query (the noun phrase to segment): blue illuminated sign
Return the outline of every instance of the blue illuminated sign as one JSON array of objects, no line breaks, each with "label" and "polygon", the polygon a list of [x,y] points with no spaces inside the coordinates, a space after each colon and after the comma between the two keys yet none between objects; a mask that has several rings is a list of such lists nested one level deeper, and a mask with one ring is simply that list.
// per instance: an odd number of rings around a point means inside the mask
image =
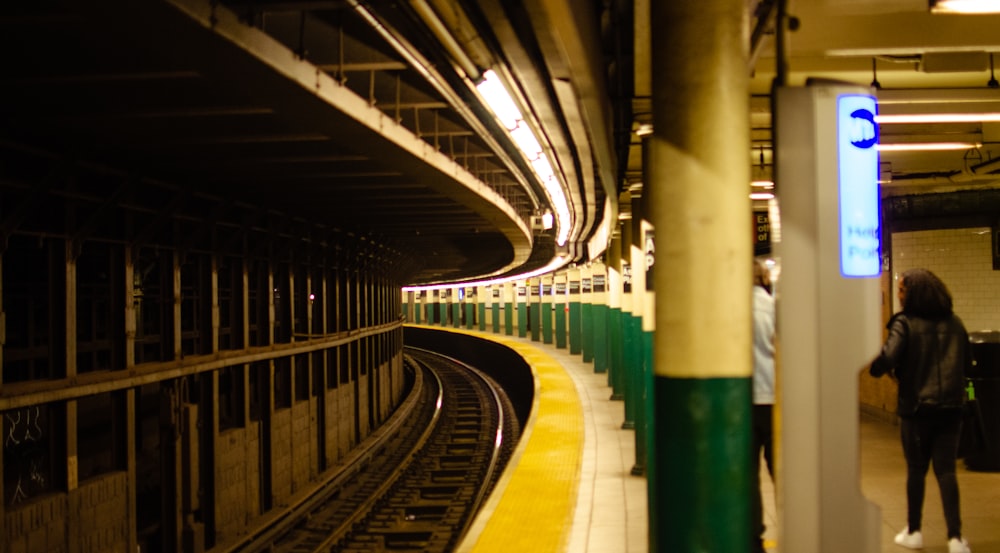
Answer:
[{"label": "blue illuminated sign", "polygon": [[856,94],[842,94],[837,100],[838,167],[839,205],[840,265],[842,275],[846,277],[871,277],[880,275],[880,247],[878,169],[878,127],[874,119],[877,112],[876,100],[873,96]]}]

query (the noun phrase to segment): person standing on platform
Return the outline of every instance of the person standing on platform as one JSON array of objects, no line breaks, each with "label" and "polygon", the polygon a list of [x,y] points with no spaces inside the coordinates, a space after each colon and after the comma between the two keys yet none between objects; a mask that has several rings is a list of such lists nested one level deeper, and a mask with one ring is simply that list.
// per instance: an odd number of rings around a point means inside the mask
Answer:
[{"label": "person standing on platform", "polygon": [[753,267],[754,282],[752,299],[753,349],[753,370],[752,383],[753,387],[752,432],[752,461],[753,487],[751,528],[758,534],[752,536],[751,553],[764,553],[764,533],[766,528],[763,517],[763,500],[760,482],[760,460],[762,452],[772,479],[774,475],[773,464],[773,437],[772,416],[775,393],[775,303],[771,293],[772,284],[768,268],[760,260],[755,260]]},{"label": "person standing on platform", "polygon": [[926,472],[932,462],[938,484],[947,528],[949,553],[971,553],[968,544],[961,534],[959,491],[956,473],[956,462],[962,423],[962,411],[965,398],[965,372],[972,364],[968,334],[961,320],[953,312],[951,295],[942,281],[930,271],[918,268],[905,271],[898,280],[898,297],[902,310],[894,315],[887,325],[888,335],[880,353],[871,364],[869,371],[874,378],[887,374],[898,381],[897,413],[900,418],[901,440],[907,467],[907,483],[908,525],[895,536],[895,544],[917,550],[923,547],[921,524]]}]

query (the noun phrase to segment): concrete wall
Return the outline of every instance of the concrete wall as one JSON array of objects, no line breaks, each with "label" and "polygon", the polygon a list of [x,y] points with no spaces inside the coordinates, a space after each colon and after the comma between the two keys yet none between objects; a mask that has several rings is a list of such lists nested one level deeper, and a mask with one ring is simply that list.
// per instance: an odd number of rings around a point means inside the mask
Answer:
[{"label": "concrete wall", "polygon": [[217,443],[216,470],[217,495],[218,499],[216,516],[217,536],[220,541],[226,540],[245,534],[250,527],[251,520],[261,512],[260,497],[260,423],[251,423],[247,427],[228,430],[221,434]]},{"label": "concrete wall", "polygon": [[[128,552],[127,478],[125,472],[114,472],[85,482],[68,494],[55,494],[33,499],[30,504],[20,509],[8,511],[5,517],[3,540],[3,551],[7,553],[57,553],[73,551],[81,553]],[[67,513],[77,513],[77,517],[69,517]]]}]

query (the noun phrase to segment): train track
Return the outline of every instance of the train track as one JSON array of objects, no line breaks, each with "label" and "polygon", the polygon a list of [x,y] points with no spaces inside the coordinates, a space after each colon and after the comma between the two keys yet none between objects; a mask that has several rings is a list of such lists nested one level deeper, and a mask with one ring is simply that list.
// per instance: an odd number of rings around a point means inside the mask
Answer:
[{"label": "train track", "polygon": [[226,551],[263,551],[279,553],[449,552],[459,543],[479,508],[494,485],[511,454],[520,431],[512,407],[496,383],[477,370],[428,351],[406,348],[406,362],[414,377],[414,388],[396,414],[379,430],[383,435],[359,447],[334,480],[250,538]]}]

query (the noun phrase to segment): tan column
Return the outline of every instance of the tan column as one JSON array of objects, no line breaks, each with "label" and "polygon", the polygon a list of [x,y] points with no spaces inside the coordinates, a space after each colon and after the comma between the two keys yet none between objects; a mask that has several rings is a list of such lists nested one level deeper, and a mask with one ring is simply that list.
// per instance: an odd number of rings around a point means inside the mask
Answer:
[{"label": "tan column", "polygon": [[747,6],[743,0],[663,0],[650,3],[652,35],[653,133],[649,141],[651,161],[647,180],[652,220],[656,233],[656,328],[654,344],[653,423],[650,512],[651,552],[684,551],[740,552],[749,550],[751,532],[749,519],[750,451],[749,433],[751,354],[751,243],[749,218],[749,130],[748,27]]}]

